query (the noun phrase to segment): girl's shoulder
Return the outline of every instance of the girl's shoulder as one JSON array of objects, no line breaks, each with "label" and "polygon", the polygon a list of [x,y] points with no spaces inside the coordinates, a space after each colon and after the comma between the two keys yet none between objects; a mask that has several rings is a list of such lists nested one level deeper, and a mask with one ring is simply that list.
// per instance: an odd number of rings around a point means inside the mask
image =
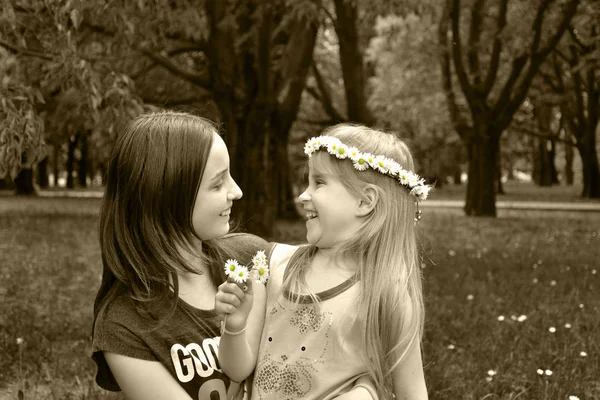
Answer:
[{"label": "girl's shoulder", "polygon": [[230,233],[221,238],[217,239],[219,246],[227,257],[228,258],[235,258],[244,263],[248,262],[258,251],[263,251],[267,254],[271,253],[272,247],[276,244],[268,241],[256,235],[245,233]]},{"label": "girl's shoulder", "polygon": [[286,266],[290,260],[293,255],[301,248],[305,247],[305,245],[292,245],[281,243],[273,243],[273,247],[272,247],[270,252],[266,253],[268,262],[271,268],[276,268],[280,266]]}]

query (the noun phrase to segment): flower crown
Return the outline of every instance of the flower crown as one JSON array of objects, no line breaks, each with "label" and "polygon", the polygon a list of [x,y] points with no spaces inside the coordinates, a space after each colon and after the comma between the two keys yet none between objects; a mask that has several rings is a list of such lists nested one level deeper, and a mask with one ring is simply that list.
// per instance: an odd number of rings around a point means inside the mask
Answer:
[{"label": "flower crown", "polygon": [[344,159],[349,158],[353,163],[354,168],[359,171],[364,171],[370,168],[380,173],[391,177],[397,180],[400,184],[408,189],[410,194],[414,196],[419,200],[426,200],[431,187],[425,184],[425,180],[409,170],[402,168],[400,164],[393,160],[382,155],[375,155],[360,152],[357,148],[348,146],[343,143],[337,138],[329,136],[320,136],[311,138],[307,141],[304,147],[304,152],[310,157],[314,152],[325,148],[329,154],[334,155],[339,159]]},{"label": "flower crown", "polygon": [[264,284],[267,283],[269,276],[269,268],[265,252],[261,250],[257,252],[252,259],[250,268],[243,265],[240,265],[238,261],[234,259],[228,259],[224,265],[225,275],[237,284],[245,283],[250,275],[252,274],[252,278],[258,280]]}]

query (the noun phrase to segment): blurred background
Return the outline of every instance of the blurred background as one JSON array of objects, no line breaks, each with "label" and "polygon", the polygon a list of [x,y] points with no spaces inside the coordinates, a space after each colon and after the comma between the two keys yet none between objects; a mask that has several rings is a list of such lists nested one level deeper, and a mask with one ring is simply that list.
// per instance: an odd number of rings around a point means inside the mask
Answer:
[{"label": "blurred background", "polygon": [[0,398],[120,398],[97,389],[93,382],[94,366],[89,357],[91,308],[101,269],[96,226],[106,160],[123,124],[140,113],[160,109],[182,110],[217,121],[230,150],[233,176],[245,193],[233,209],[242,229],[275,241],[295,243],[304,241],[304,225],[294,200],[303,188],[304,141],[338,122],[355,122],[384,129],[400,136],[413,150],[418,174],[435,184],[420,224],[427,309],[424,349],[425,370],[431,399],[600,399],[598,330],[600,322],[597,271],[600,267],[600,181],[598,132],[600,105],[600,0],[0,0],[0,355]]}]

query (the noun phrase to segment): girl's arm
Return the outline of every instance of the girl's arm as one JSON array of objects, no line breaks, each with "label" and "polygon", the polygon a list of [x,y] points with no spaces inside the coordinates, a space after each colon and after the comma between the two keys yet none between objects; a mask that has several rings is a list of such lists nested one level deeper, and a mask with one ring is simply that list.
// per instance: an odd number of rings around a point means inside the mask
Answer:
[{"label": "girl's arm", "polygon": [[159,400],[163,399],[192,400],[180,384],[176,381],[165,367],[160,362],[143,360],[108,352],[104,352],[104,356],[109,367],[118,384],[122,391],[129,400],[155,399]]},{"label": "girl's arm", "polygon": [[377,390],[373,381],[369,375],[364,375],[355,381],[353,388],[349,391],[339,396],[335,397],[335,400],[378,400]]},{"label": "girl's arm", "polygon": [[[428,400],[428,395],[426,387],[422,361],[420,340],[417,340],[408,351],[405,358],[392,372],[394,396],[398,400]],[[404,328],[410,325],[414,316],[412,308],[409,306],[404,309]],[[406,329],[402,329],[403,334]]]},{"label": "girl's arm", "polygon": [[218,358],[223,371],[232,380],[240,382],[248,377],[255,368],[265,315],[266,301],[266,289],[261,282],[248,280],[247,285],[248,289],[245,293],[236,283],[226,282],[219,286],[219,290],[215,298],[215,312],[226,314],[226,318],[219,346]]},{"label": "girl's arm", "polygon": [[397,366],[393,373],[393,377],[394,393],[397,400],[427,400],[428,396],[425,381],[422,362],[420,341],[412,346],[403,362]]}]

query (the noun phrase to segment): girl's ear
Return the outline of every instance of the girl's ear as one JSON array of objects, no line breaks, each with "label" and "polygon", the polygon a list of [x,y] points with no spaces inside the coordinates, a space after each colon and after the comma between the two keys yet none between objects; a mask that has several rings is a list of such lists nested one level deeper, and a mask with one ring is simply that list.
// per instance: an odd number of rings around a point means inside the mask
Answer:
[{"label": "girl's ear", "polygon": [[372,212],[376,205],[379,200],[379,192],[376,188],[369,184],[363,191],[363,198],[359,200],[359,203],[357,209],[356,215],[359,217],[363,217],[368,215]]}]

